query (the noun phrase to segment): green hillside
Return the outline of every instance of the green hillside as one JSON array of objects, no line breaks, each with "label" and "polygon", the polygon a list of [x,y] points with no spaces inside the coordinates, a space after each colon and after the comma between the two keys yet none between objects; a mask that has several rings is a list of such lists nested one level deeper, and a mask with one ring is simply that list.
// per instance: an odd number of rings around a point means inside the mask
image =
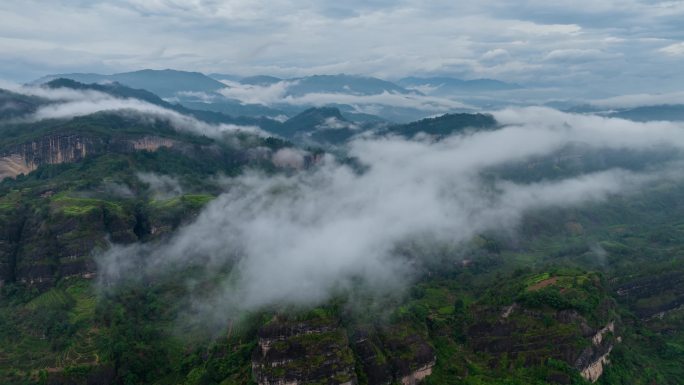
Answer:
[{"label": "green hillside", "polygon": [[[99,273],[98,255],[112,247],[138,246],[148,252],[208,212],[225,192],[241,188],[226,182],[241,174],[278,178],[315,170],[322,150],[302,149],[283,139],[239,132],[213,137],[175,128],[170,122],[111,110],[72,118],[34,121],[4,120],[0,125],[0,155],[36,166],[0,181],[0,384],[236,384],[275,383],[340,384],[589,384],[680,384],[684,374],[680,361],[684,354],[684,184],[673,178],[650,183],[641,191],[579,206],[546,207],[526,212],[515,228],[476,234],[458,247],[436,243],[427,248],[401,244],[397,253],[413,271],[405,291],[378,296],[362,284],[343,287],[320,305],[268,306],[227,317],[231,321],[193,319],[193,296],[211,296],[238,278],[239,260],[220,266],[207,275],[202,261],[189,261],[180,269],[161,269],[152,274],[139,267],[141,274],[122,277],[118,285],[109,285]],[[334,147],[340,163],[355,165],[349,172],[364,173],[364,165],[346,156],[343,145],[358,132],[411,138],[422,132],[437,138],[502,128],[490,114],[451,114],[403,125],[356,125],[335,108],[313,108],[283,123],[201,113],[165,102],[152,93],[117,85],[86,85],[62,79],[49,83],[47,87],[95,90],[120,98],[135,98],[208,122],[249,122],[294,142],[309,138]],[[577,142],[546,156],[531,157],[488,169],[479,177],[485,181],[546,182],[608,169],[653,170],[680,158],[680,152],[658,148],[642,152],[615,150],[599,151]],[[17,106],[7,117],[26,116],[52,101],[4,92],[0,95]],[[278,166],[272,157],[281,149],[300,150],[304,159],[300,169]],[[267,192],[278,195],[287,184]]]}]

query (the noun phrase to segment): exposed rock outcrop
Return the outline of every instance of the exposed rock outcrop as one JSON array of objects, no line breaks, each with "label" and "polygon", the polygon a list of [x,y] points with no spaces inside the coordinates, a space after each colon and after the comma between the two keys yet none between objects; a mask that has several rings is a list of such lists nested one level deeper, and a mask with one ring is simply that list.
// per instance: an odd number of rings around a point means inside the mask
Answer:
[{"label": "exposed rock outcrop", "polygon": [[176,141],[166,138],[150,136],[147,136],[142,138],[131,140],[130,142],[135,150],[157,151],[159,149],[163,147],[170,148],[174,147],[177,143]]},{"label": "exposed rock outcrop", "polygon": [[[201,200],[194,196],[176,198],[169,204],[157,209],[150,207],[142,211],[131,202],[121,201],[115,202],[93,198],[81,198],[64,194],[54,195],[54,191],[48,190],[37,196],[30,196],[23,202],[17,192],[16,202],[12,198],[0,198],[0,286],[5,282],[17,282],[40,288],[50,287],[59,277],[75,277],[92,278],[96,272],[96,265],[92,257],[94,250],[107,248],[109,243],[128,244],[143,239],[160,238],[195,217],[208,200]],[[149,228],[160,228],[165,230],[157,234],[152,234]]]},{"label": "exposed rock outcrop", "polygon": [[364,330],[357,330],[354,334],[353,348],[361,364],[369,385],[381,385],[397,383],[408,385],[416,385],[431,374],[436,361],[436,357],[433,349],[421,336],[408,330],[402,330],[397,326],[384,330],[379,330],[371,332]]},{"label": "exposed rock outcrop", "polygon": [[7,177],[15,177],[21,174],[27,174],[35,169],[29,165],[24,157],[18,154],[11,154],[6,156],[0,157],[0,180],[1,180]]},{"label": "exposed rock outcrop", "polygon": [[[0,235],[0,281],[13,281],[41,288],[51,286],[56,278],[73,276],[90,277],[95,271],[96,267],[91,257],[92,251],[98,247],[105,247],[108,241],[128,243],[138,240],[133,230],[137,221],[132,211],[107,206],[103,201],[92,200],[87,202],[91,206],[83,206],[81,201],[65,199],[49,203],[49,214],[19,207],[0,217],[0,227],[4,230]],[[71,212],[77,208],[82,211]]]},{"label": "exposed rock outcrop", "polygon": [[252,364],[253,373],[259,385],[294,385],[316,383],[334,385],[353,385],[357,383],[354,365],[354,358],[347,339],[346,332],[332,321],[320,319],[304,322],[296,322],[279,319],[275,319],[259,331],[259,344],[253,355]]},{"label": "exposed rock outcrop", "polygon": [[609,363],[608,357],[612,348],[612,346],[606,353],[600,356],[593,361],[585,368],[581,372],[582,377],[589,381],[593,383],[597,381],[599,377],[603,374],[604,366]]},{"label": "exposed rock outcrop", "polygon": [[[684,306],[684,272],[680,271],[674,271],[667,273],[661,274],[655,277],[644,277],[621,285],[616,291],[619,297],[630,306],[635,313],[641,318],[645,320],[655,317],[660,317],[669,312]],[[668,298],[664,302],[662,298]],[[662,295],[667,292],[666,296]]]},{"label": "exposed rock outcrop", "polygon": [[382,344],[377,335],[373,335],[366,331],[356,331],[354,336],[353,345],[355,353],[359,359],[369,384],[380,385],[390,384],[394,378],[390,362],[381,348]]},{"label": "exposed rock outcrop", "polygon": [[56,164],[77,162],[83,159],[88,155],[102,153],[109,151],[129,152],[142,150],[155,151],[163,147],[171,148],[177,145],[176,141],[167,138],[152,136],[147,136],[139,138],[120,139],[109,141],[99,138],[75,134],[67,135],[48,135],[33,141],[6,148],[0,152],[0,180],[6,177],[15,177],[21,174],[27,174],[45,164]]},{"label": "exposed rock outcrop", "polygon": [[419,383],[431,374],[436,361],[434,350],[422,337],[403,325],[395,325],[382,330],[357,330],[352,333],[351,345],[347,337],[347,331],[338,325],[337,321],[330,319],[316,319],[297,322],[275,319],[260,330],[258,346],[253,355],[253,374],[260,385],[310,384],[357,384],[357,372],[368,385],[392,384],[415,385]]},{"label": "exposed rock outcrop", "polygon": [[419,383],[430,375],[432,374],[432,370],[436,363],[435,358],[433,360],[416,369],[412,371],[408,374],[403,376],[401,380],[402,385],[415,385]]},{"label": "exposed rock outcrop", "polygon": [[604,327],[599,330],[591,337],[592,345],[584,349],[576,361],[575,366],[580,372],[583,378],[591,382],[596,382],[603,373],[605,364],[609,363],[608,357],[613,348],[613,342],[606,339],[607,335],[615,333],[615,323],[611,321]]},{"label": "exposed rock outcrop", "polygon": [[[594,382],[601,376],[610,352],[613,348],[614,339],[608,337],[615,333],[616,327],[613,321],[598,329],[591,327],[586,319],[575,310],[566,310],[556,311],[552,319],[549,313],[530,309],[519,305],[500,308],[493,308],[476,310],[479,319],[468,328],[469,343],[474,350],[492,355],[491,367],[499,367],[511,359],[522,360],[527,367],[542,364],[550,358],[564,361],[575,367],[585,379]],[[587,346],[578,350],[578,344]],[[554,329],[548,328],[555,324]]]},{"label": "exposed rock outcrop", "polygon": [[12,147],[3,151],[4,154],[0,157],[0,177],[14,177],[22,173],[25,174],[36,169],[39,165],[46,164],[55,164],[75,162],[82,159],[97,146],[96,140],[78,135],[49,135],[39,139]]}]

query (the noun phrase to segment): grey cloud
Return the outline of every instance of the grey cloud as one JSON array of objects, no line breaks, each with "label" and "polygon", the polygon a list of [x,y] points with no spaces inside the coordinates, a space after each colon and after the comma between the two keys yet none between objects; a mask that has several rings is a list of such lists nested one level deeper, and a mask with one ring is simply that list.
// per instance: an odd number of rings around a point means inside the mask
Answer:
[{"label": "grey cloud", "polygon": [[[610,1],[583,1],[570,4],[532,0],[514,3],[494,0],[472,3],[437,0],[429,2],[411,0],[396,2],[344,3],[282,0],[270,1],[199,1],[193,2],[128,0],[120,2],[5,2],[0,7],[3,23],[0,27],[0,43],[5,71],[1,76],[26,77],[46,71],[121,71],[150,67],[236,73],[243,75],[266,73],[282,76],[298,76],[316,73],[358,73],[392,78],[408,75],[449,75],[469,78],[496,77],[507,81],[563,85],[580,89],[590,86],[615,93],[634,92],[640,88],[653,92],[659,88],[681,87],[683,79],[671,63],[679,57],[679,45],[684,38],[681,23],[684,7],[678,2]],[[600,50],[605,54],[598,58],[589,56],[575,57],[571,67],[558,62],[542,59],[550,52]],[[491,57],[496,49],[507,51],[510,56]]]},{"label": "grey cloud", "polygon": [[111,181],[105,181],[102,186],[105,193],[110,194],[117,197],[126,198],[131,198],[135,196],[134,192],[125,184],[116,183]]},{"label": "grey cloud", "polygon": [[297,149],[291,148],[284,148],[277,151],[271,156],[271,160],[275,166],[283,168],[287,168],[300,169],[304,167],[305,161],[305,153]]},{"label": "grey cloud", "polygon": [[172,177],[167,175],[161,175],[153,173],[141,173],[136,174],[139,180],[147,184],[155,199],[167,199],[182,195],[183,193],[183,189],[178,179]]}]

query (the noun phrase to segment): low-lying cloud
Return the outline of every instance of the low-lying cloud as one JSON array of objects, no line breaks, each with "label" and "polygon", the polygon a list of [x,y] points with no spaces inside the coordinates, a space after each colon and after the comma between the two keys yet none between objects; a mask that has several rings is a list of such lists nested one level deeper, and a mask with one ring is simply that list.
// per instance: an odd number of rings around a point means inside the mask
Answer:
[{"label": "low-lying cloud", "polygon": [[391,107],[410,108],[431,112],[447,112],[457,109],[472,109],[472,107],[460,102],[446,98],[416,94],[405,94],[386,91],[375,94],[365,94],[322,92],[313,92],[300,95],[293,95],[289,93],[289,88],[297,84],[297,80],[285,80],[266,85],[260,85],[242,84],[237,82],[222,80],[228,87],[217,91],[222,95],[230,99],[235,99],[247,104],[260,104],[270,106],[281,104],[300,106],[323,106],[333,104],[345,104],[354,106],[379,105]]},{"label": "low-lying cloud", "polygon": [[271,156],[271,160],[274,165],[281,168],[288,168],[299,169],[303,168],[305,162],[305,158],[306,154],[302,151],[292,148],[284,148],[277,151]]},{"label": "low-lying cloud", "polygon": [[286,95],[289,87],[298,82],[294,81],[281,81],[268,85],[256,85],[244,84],[237,82],[225,80],[220,81],[228,86],[218,91],[220,94],[228,98],[238,100],[246,104],[255,104],[272,105],[281,102]]},{"label": "low-lying cloud", "polygon": [[457,101],[438,97],[413,94],[403,94],[384,91],[383,93],[368,95],[358,95],[338,93],[310,93],[300,96],[288,96],[283,99],[283,102],[295,105],[305,105],[322,106],[331,104],[368,105],[381,105],[393,107],[410,108],[432,112],[447,112],[456,109],[472,109],[472,107]]},{"label": "low-lying cloud", "polygon": [[384,293],[398,291],[413,279],[422,256],[402,253],[399,246],[409,243],[427,246],[442,243],[458,247],[482,232],[514,229],[528,210],[576,205],[604,200],[613,195],[637,191],[646,184],[665,178],[681,178],[680,168],[667,167],[655,172],[635,172],[619,169],[610,169],[569,178],[525,184],[504,180],[486,181],[480,174],[487,169],[550,154],[571,143],[582,142],[597,149],[651,150],[666,146],[684,149],[684,126],[668,123],[638,123],[615,119],[569,114],[541,108],[503,110],[494,114],[506,126],[498,130],[453,136],[440,141],[407,140],[393,137],[359,139],[350,144],[349,153],[365,166],[362,173],[327,156],[317,167],[291,175],[269,176],[251,173],[224,181],[226,191],[207,206],[195,221],[179,230],[171,239],[158,243],[115,246],[98,258],[101,283],[107,286],[143,273],[152,275],[189,266],[199,266],[209,277],[226,265],[232,268],[229,278],[219,280],[219,288],[210,296],[204,291],[194,301],[193,318],[222,322],[242,312],[277,305],[310,305],[324,302],[336,293],[363,286]]},{"label": "low-lying cloud", "polygon": [[41,106],[32,114],[22,119],[28,121],[38,121],[48,119],[66,119],[108,111],[135,114],[145,117],[166,121],[173,126],[176,130],[192,132],[216,138],[226,132],[248,132],[256,134],[265,135],[260,128],[253,126],[241,126],[230,124],[210,124],[172,110],[140,100],[131,98],[118,98],[101,92],[89,90],[77,90],[66,88],[53,88],[24,86],[22,87],[14,87],[12,91],[26,95],[37,96],[52,102]]},{"label": "low-lying cloud", "polygon": [[618,96],[609,98],[591,101],[591,104],[595,106],[607,108],[631,108],[643,106],[684,104],[684,92],[670,92],[672,93],[650,94],[646,93],[640,94],[634,94]]},{"label": "low-lying cloud", "polygon": [[147,185],[150,192],[155,199],[164,200],[179,196],[183,194],[183,189],[179,180],[170,176],[146,172],[138,172],[136,175],[139,180]]},{"label": "low-lying cloud", "polygon": [[324,122],[316,126],[316,130],[336,130],[345,129],[358,130],[361,128],[358,124],[346,121],[343,121],[335,117],[329,117],[324,120]]}]

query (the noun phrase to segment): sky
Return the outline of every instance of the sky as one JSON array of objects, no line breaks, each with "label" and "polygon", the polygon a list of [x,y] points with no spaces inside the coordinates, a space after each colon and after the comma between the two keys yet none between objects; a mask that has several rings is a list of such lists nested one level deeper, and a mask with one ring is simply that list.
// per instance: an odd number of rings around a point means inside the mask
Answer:
[{"label": "sky", "polygon": [[469,79],[492,78],[525,84],[530,87],[572,87],[619,93],[680,91],[684,85],[684,1],[580,0],[563,2],[532,0],[523,1],[483,0],[479,1],[421,0],[334,1],[328,0],[135,0],[104,1],[90,0],[14,1],[2,0],[0,6],[0,79],[14,81],[29,81],[46,74],[76,72],[114,73],[145,68],[186,70],[244,75],[267,74],[286,77],[338,73],[360,74],[392,79],[410,75],[426,76],[443,75]]}]

